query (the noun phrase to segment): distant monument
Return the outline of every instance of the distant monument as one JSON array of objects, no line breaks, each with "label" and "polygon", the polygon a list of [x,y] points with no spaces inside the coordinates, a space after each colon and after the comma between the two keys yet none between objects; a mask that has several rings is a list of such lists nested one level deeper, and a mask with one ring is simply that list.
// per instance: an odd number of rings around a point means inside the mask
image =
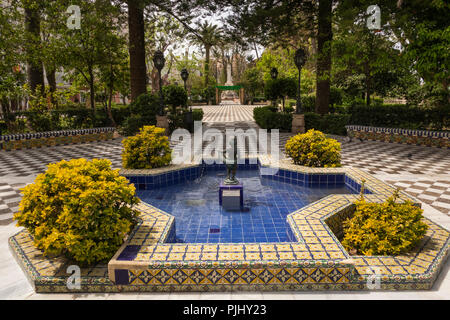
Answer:
[{"label": "distant monument", "polygon": [[[235,99],[239,99],[238,95],[237,95],[236,91],[232,90],[226,90],[221,93],[221,104],[228,104],[236,102]],[[225,86],[231,86],[235,85],[233,83],[231,69],[231,64],[227,64],[227,80],[225,84]]]}]

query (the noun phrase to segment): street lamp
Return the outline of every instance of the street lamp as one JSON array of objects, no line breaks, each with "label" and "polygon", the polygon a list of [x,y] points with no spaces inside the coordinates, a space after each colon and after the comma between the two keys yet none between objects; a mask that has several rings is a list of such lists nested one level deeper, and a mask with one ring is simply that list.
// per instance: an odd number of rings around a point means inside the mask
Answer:
[{"label": "street lamp", "polygon": [[184,88],[187,92],[186,82],[189,76],[189,71],[188,73],[187,69],[183,68],[181,71],[181,77],[184,82]]},{"label": "street lamp", "polygon": [[154,55],[153,60],[154,66],[157,68],[159,76],[159,81],[160,101],[160,115],[163,116],[164,114],[164,105],[162,89],[162,85],[161,72],[165,64],[165,59],[163,53],[159,50],[157,50]]},{"label": "street lamp", "polygon": [[296,104],[296,113],[299,114],[301,113],[301,85],[301,70],[306,61],[306,55],[305,51],[301,48],[300,48],[296,51],[294,59],[296,66],[298,69],[299,76],[298,81],[298,92]]},{"label": "street lamp", "polygon": [[[189,128],[189,132],[190,130],[192,133],[193,127],[193,119],[192,108],[190,107],[189,111],[185,113],[185,121]],[[189,76],[189,71],[188,73],[187,69],[183,68],[181,71],[181,77],[184,82],[184,88],[187,93],[187,89],[186,82]]]},{"label": "street lamp", "polygon": [[273,80],[277,79],[278,73],[277,67],[276,69],[275,67],[271,69],[270,73],[271,77]]}]

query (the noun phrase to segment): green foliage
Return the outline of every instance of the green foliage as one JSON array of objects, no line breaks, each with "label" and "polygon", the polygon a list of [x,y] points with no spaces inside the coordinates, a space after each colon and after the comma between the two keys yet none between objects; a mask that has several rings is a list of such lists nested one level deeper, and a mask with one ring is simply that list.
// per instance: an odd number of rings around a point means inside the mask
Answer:
[{"label": "green foliage", "polygon": [[122,141],[123,145],[122,162],[124,168],[131,169],[147,169],[156,168],[169,165],[171,161],[171,151],[168,138],[165,134],[165,129],[153,126],[145,126],[139,130],[139,134],[127,138]]},{"label": "green foliage", "polygon": [[193,120],[196,121],[202,121],[204,114],[203,110],[201,109],[192,109],[193,115]]},{"label": "green foliage", "polygon": [[217,104],[216,100],[215,102],[216,94],[216,90],[215,86],[208,86],[208,87],[203,89],[201,95],[202,93],[202,99],[203,97],[204,101],[209,101],[213,105]]},{"label": "green foliage", "polygon": [[296,79],[291,78],[279,78],[275,79],[271,79],[266,82],[264,89],[265,96],[267,100],[272,100],[283,99],[283,105],[284,107],[284,102],[287,97],[295,97],[297,94],[297,88],[298,84]]},{"label": "green foliage", "polygon": [[305,118],[305,124],[306,130],[313,129],[329,134],[342,135],[346,135],[346,130],[345,126],[349,124],[351,115],[345,114],[328,114],[322,115],[310,112],[304,114]]},{"label": "green foliage", "polygon": [[278,129],[284,131],[291,131],[292,123],[292,114],[283,112],[276,112],[277,108],[273,106],[267,106],[263,107],[258,107],[253,109],[253,116],[255,121],[261,128],[266,129]]},{"label": "green foliage", "polygon": [[130,111],[130,116],[127,117],[122,124],[120,131],[122,134],[128,136],[136,134],[144,125],[156,125],[156,116],[160,110],[160,101],[159,97],[151,94],[141,94],[136,100],[131,103],[129,107]]},{"label": "green foliage", "polygon": [[315,110],[315,102],[316,98],[315,95],[304,95],[306,96],[301,96],[302,106],[302,111],[305,112],[314,112]]},{"label": "green foliage", "polygon": [[343,246],[348,250],[357,250],[357,254],[368,255],[396,255],[407,252],[420,242],[429,227],[422,220],[423,210],[409,201],[402,203],[397,202],[399,190],[397,191],[383,203],[370,203],[366,202],[363,196],[363,190],[361,193],[361,198],[355,203],[356,207],[353,217],[344,221],[344,237],[342,241]]},{"label": "green foliage", "polygon": [[254,67],[247,69],[244,72],[243,78],[242,80],[242,84],[249,99],[252,104],[253,104],[255,97],[259,94],[263,92],[264,87],[264,83],[262,79],[262,74],[258,68]]},{"label": "green foliage", "polygon": [[137,212],[129,206],[139,203],[139,199],[135,197],[135,188],[125,178],[120,176],[117,170],[111,170],[111,161],[104,159],[95,159],[91,161],[84,159],[74,159],[69,161],[64,160],[55,164],[49,164],[45,173],[38,175],[33,184],[27,185],[23,190],[23,197],[20,203],[19,210],[14,216],[20,226],[25,226],[33,236],[35,245],[47,255],[56,255],[63,254],[81,264],[89,264],[108,261],[116,252],[122,243],[126,234],[130,232],[137,221]]},{"label": "green foliage", "polygon": [[350,123],[354,125],[363,125],[379,127],[407,128],[418,129],[424,129],[441,130],[450,126],[449,120],[450,110],[450,106],[438,108],[427,109],[415,106],[401,105],[380,105],[374,106],[358,105],[354,104],[348,108],[351,118]]},{"label": "green foliage", "polygon": [[172,111],[175,112],[177,107],[183,107],[187,105],[187,101],[188,99],[186,90],[183,87],[175,85],[169,85],[163,87],[163,92],[164,100],[165,104],[172,108]]},{"label": "green foliage", "polygon": [[340,143],[334,139],[328,138],[321,132],[310,128],[305,134],[298,134],[287,141],[285,148],[287,156],[290,156],[295,164],[311,167],[341,167],[340,163],[341,157],[340,153],[341,149]]}]

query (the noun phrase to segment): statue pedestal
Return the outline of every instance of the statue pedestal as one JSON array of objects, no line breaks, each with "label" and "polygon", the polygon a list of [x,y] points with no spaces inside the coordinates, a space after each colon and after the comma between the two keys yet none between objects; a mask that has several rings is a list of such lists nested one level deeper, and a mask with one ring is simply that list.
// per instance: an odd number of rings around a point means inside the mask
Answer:
[{"label": "statue pedestal", "polygon": [[304,114],[293,114],[292,125],[292,133],[296,133],[294,134],[301,133],[301,134],[305,133],[305,125]]},{"label": "statue pedestal", "polygon": [[224,209],[229,210],[239,210],[243,208],[243,187],[242,183],[234,185],[227,185],[229,184],[220,183],[219,190],[219,203]]}]

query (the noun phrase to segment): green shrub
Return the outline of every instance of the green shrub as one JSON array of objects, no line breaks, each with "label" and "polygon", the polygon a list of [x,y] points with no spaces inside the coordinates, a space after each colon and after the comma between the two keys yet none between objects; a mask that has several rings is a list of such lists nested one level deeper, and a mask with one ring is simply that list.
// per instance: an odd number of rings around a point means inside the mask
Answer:
[{"label": "green shrub", "polygon": [[160,101],[159,97],[151,94],[142,94],[134,101],[129,105],[130,115],[123,122],[119,130],[122,135],[128,136],[136,134],[139,130],[141,128],[146,125],[156,125],[156,115],[159,114],[160,108]]},{"label": "green shrub", "polygon": [[274,101],[278,99],[283,99],[283,105],[286,98],[289,97],[295,97],[297,94],[297,80],[290,78],[280,78],[276,79],[271,79],[267,81],[264,87],[264,92],[266,99]]},{"label": "green shrub", "polygon": [[370,106],[354,104],[348,108],[351,118],[350,123],[354,125],[362,125],[379,127],[383,127],[420,129],[441,130],[450,127],[450,106],[446,107],[429,109],[415,106],[403,105],[378,105]]},{"label": "green shrub", "polygon": [[124,168],[135,169],[147,169],[156,168],[169,165],[171,161],[171,150],[169,144],[168,137],[164,135],[165,129],[153,126],[144,126],[136,136],[132,136],[127,138],[122,141],[124,148],[122,154],[122,164]]},{"label": "green shrub", "polygon": [[294,103],[294,106],[286,106],[285,105],[284,112],[289,113],[293,113],[295,110],[296,105]]},{"label": "green shrub", "polygon": [[209,87],[205,88],[201,91],[202,101],[210,102],[213,105],[217,104],[216,99],[216,90],[215,86],[207,86]]},{"label": "green shrub", "polygon": [[314,113],[305,113],[305,124],[306,130],[315,129],[328,134],[342,135],[346,135],[346,130],[345,126],[349,124],[351,115],[343,114],[328,114],[322,115]]},{"label": "green shrub", "polygon": [[315,95],[303,95],[301,96],[302,106],[302,112],[314,112],[315,110]]},{"label": "green shrub", "polygon": [[125,178],[120,176],[117,170],[111,170],[111,161],[104,159],[95,159],[91,161],[84,159],[74,159],[69,161],[64,160],[55,164],[49,164],[46,172],[37,176],[34,183],[23,188],[23,197],[20,203],[19,210],[14,216],[20,226],[25,226],[33,236],[35,245],[47,255],[54,255],[63,254],[81,264],[91,264],[102,261],[108,261],[115,253],[123,242],[125,235],[130,232],[136,222],[137,214],[130,206],[138,203],[139,199],[135,197],[135,188]]},{"label": "green shrub", "polygon": [[193,120],[196,121],[202,121],[204,114],[203,110],[201,109],[192,109],[193,115]]},{"label": "green shrub", "polygon": [[183,87],[175,85],[169,85],[163,87],[163,92],[164,100],[165,104],[171,108],[174,113],[176,109],[178,107],[183,107],[187,105],[187,102],[188,98],[187,93]]},{"label": "green shrub", "polygon": [[283,112],[276,112],[276,107],[272,106],[267,106],[263,107],[258,107],[253,109],[253,116],[255,121],[261,128],[266,129],[278,129],[284,131],[291,131],[292,121],[292,114]]},{"label": "green shrub", "polygon": [[322,132],[312,129],[304,134],[298,134],[287,141],[285,148],[286,154],[290,156],[295,164],[311,167],[341,167],[340,163],[341,157],[340,153],[341,149],[340,143],[333,139],[327,137]]},{"label": "green shrub", "polygon": [[342,241],[343,246],[349,251],[356,250],[358,254],[367,255],[397,255],[406,252],[414,247],[424,236],[428,227],[422,220],[422,216],[423,210],[419,207],[415,206],[410,200],[403,203],[397,203],[398,195],[398,190],[383,203],[369,203],[365,201],[362,190],[360,200],[355,203],[356,207],[353,217],[344,221],[344,237]]}]

